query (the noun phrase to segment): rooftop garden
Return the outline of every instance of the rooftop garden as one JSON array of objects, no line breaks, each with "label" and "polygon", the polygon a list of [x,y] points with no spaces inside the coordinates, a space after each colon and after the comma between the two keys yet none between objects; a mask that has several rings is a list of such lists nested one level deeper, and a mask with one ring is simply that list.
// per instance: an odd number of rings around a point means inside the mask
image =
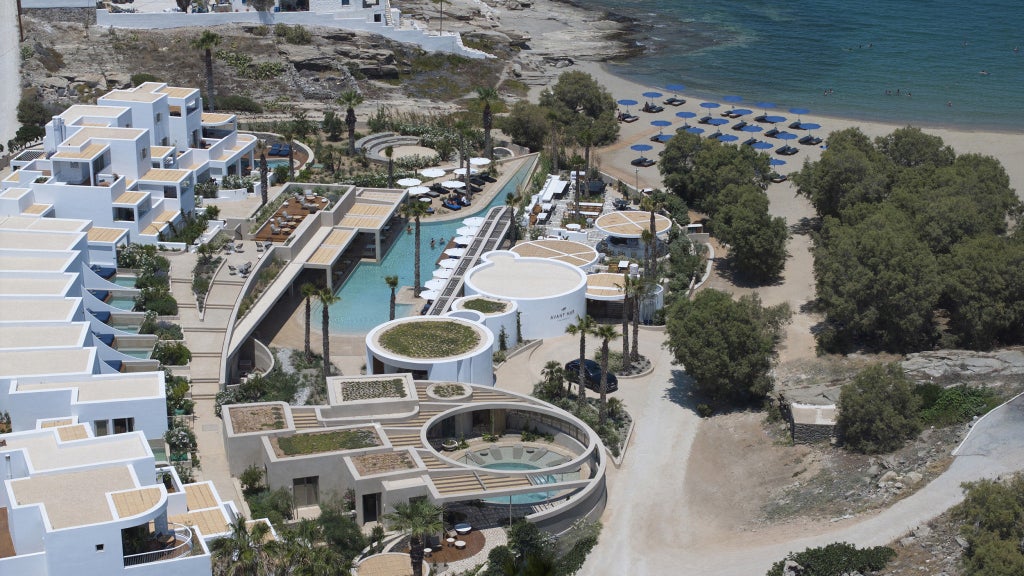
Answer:
[{"label": "rooftop garden", "polygon": [[403,378],[392,378],[390,379],[350,381],[341,383],[342,400],[346,401],[367,400],[385,398],[406,398],[406,392]]},{"label": "rooftop garden", "polygon": [[464,301],[462,304],[463,308],[479,312],[486,315],[504,312],[508,309],[508,303],[481,298],[476,298]]},{"label": "rooftop garden", "polygon": [[245,407],[234,407],[229,410],[232,426],[236,433],[246,433],[262,431],[283,429],[286,425],[283,409],[279,406],[247,406]]},{"label": "rooftop garden", "polygon": [[450,383],[446,384],[442,384],[436,385],[430,390],[431,394],[440,398],[450,398],[462,396],[466,394],[466,389],[462,384],[454,383]]},{"label": "rooftop garden", "polygon": [[381,445],[381,441],[375,431],[371,428],[357,428],[359,429],[338,430],[320,433],[298,434],[290,436],[273,438],[271,441],[274,445],[279,456],[291,456],[367,448]]},{"label": "rooftop garden", "polygon": [[359,474],[364,476],[394,471],[413,469],[415,465],[409,456],[407,452],[388,452],[384,453],[371,454],[353,457],[352,460]]},{"label": "rooftop garden", "polygon": [[473,349],[480,342],[480,334],[472,327],[453,321],[421,321],[402,323],[384,331],[378,338],[380,345],[387,350],[404,356],[416,358],[442,358],[463,354]]}]

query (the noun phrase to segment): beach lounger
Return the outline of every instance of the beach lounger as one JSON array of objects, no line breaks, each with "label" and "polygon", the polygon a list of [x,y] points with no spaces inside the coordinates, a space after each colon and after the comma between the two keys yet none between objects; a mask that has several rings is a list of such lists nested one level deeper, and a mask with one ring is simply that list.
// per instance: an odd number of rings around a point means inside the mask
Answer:
[{"label": "beach lounger", "polygon": [[635,122],[639,120],[639,117],[628,113],[623,112],[619,114],[617,118],[620,122],[629,123]]},{"label": "beach lounger", "polygon": [[522,458],[524,452],[524,448],[521,444],[517,444],[513,446],[513,460],[520,461]]},{"label": "beach lounger", "polygon": [[764,136],[772,138],[775,138],[780,132],[780,131],[777,127],[773,127],[773,128],[769,130],[764,133]]},{"label": "beach lounger", "polygon": [[808,134],[797,141],[803,145],[816,145],[821,144],[822,140],[820,137],[816,137],[812,135]]},{"label": "beach lounger", "polygon": [[789,126],[790,129],[794,129],[799,130],[803,129],[800,121],[793,121]]},{"label": "beach lounger", "polygon": [[757,142],[759,141],[756,138],[752,137],[741,143],[746,146],[751,146]]},{"label": "beach lounger", "polygon": [[779,148],[776,151],[777,154],[788,156],[793,155],[799,152],[799,149],[789,145],[784,146]]},{"label": "beach lounger", "polygon": [[698,123],[703,124],[707,124],[711,121],[712,117],[710,115],[706,115],[698,120]]},{"label": "beach lounger", "polygon": [[778,173],[773,172],[769,176],[770,181],[774,183],[779,183],[783,182],[787,180],[787,176]]},{"label": "beach lounger", "polygon": [[281,156],[281,143],[274,143],[269,150],[268,155],[273,156]]},{"label": "beach lounger", "polygon": [[659,113],[665,110],[663,107],[647,101],[642,109],[643,112],[650,113]]},{"label": "beach lounger", "polygon": [[467,452],[465,456],[475,464],[481,466],[485,464],[485,461],[478,456],[472,452]]},{"label": "beach lounger", "polygon": [[533,455],[529,457],[528,461],[534,462],[538,460],[548,453],[548,450],[545,448],[540,448],[535,451]]},{"label": "beach lounger", "polygon": [[741,121],[730,127],[734,130],[741,130],[746,126],[748,125],[746,121]]},{"label": "beach lounger", "polygon": [[282,156],[288,156],[291,152],[291,146],[286,144],[282,146],[280,154]]},{"label": "beach lounger", "polygon": [[682,105],[686,103],[686,100],[673,96],[663,101],[663,104],[677,107]]}]

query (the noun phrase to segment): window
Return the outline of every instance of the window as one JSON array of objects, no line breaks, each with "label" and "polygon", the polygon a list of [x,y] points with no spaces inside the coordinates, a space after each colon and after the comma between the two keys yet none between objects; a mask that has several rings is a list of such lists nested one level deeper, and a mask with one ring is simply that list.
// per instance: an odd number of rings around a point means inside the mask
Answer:
[{"label": "window", "polygon": [[102,552],[104,549],[104,544],[97,544],[96,543],[95,548],[97,552]]},{"label": "window", "polygon": [[169,138],[167,137],[163,137],[161,140],[161,146],[168,146],[169,144]]},{"label": "window", "polygon": [[108,420],[97,420],[93,422],[94,431],[96,436],[104,436],[109,434],[108,429]]},{"label": "window", "polygon": [[134,418],[120,418],[113,420],[114,434],[120,434],[134,431]]},{"label": "window", "polygon": [[162,120],[162,113],[158,112],[156,114],[155,121],[156,123],[160,123]]},{"label": "window", "polygon": [[149,156],[148,152],[148,148],[144,147],[143,147],[140,152],[140,160],[144,160],[148,158]]}]

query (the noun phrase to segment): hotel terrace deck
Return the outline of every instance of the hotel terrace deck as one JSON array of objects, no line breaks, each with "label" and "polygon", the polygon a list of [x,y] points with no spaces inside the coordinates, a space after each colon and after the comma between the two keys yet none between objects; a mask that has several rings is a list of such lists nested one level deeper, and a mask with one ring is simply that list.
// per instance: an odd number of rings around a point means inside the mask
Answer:
[{"label": "hotel terrace deck", "polygon": [[[640,238],[644,230],[648,230],[650,226],[650,213],[643,211],[617,211],[601,215],[595,222],[595,226],[601,230],[612,236],[624,238]],[[667,233],[672,224],[670,219],[660,214],[655,214],[655,234],[660,235]]]},{"label": "hotel terrace deck", "polygon": [[624,282],[623,274],[609,273],[588,274],[586,294],[588,299],[601,300],[623,300],[625,291],[621,288]]},{"label": "hotel terrace deck", "polygon": [[582,268],[593,264],[598,258],[597,252],[594,248],[579,242],[565,240],[544,239],[517,244],[509,250],[525,257],[539,257],[562,261]]},{"label": "hotel terrace deck", "polygon": [[[138,490],[129,465],[115,465],[81,471],[41,475],[7,481],[17,505],[41,504],[53,530],[112,521],[114,518],[107,499],[107,493]],[[72,491],[69,486],[75,487]]]},{"label": "hotel terrace deck", "polygon": [[329,203],[329,199],[316,195],[306,203],[316,206],[312,210],[303,206],[299,201],[293,198],[286,201],[278,209],[264,224],[255,235],[254,239],[258,241],[271,241],[277,243],[284,243],[305,218],[326,208]]}]

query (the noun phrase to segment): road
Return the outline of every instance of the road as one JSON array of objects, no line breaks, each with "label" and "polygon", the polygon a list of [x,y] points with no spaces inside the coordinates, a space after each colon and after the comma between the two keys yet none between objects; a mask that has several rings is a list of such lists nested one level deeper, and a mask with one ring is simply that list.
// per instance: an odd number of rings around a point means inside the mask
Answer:
[{"label": "road", "polygon": [[[609,467],[609,497],[601,540],[587,561],[582,574],[604,575],[615,574],[643,575],[690,574],[747,576],[762,574],[789,552],[842,540],[865,546],[888,544],[962,500],[961,482],[993,477],[1024,469],[1024,444],[1019,441],[1024,433],[1024,395],[1016,398],[979,421],[965,440],[949,470],[915,493],[884,511],[835,522],[810,522],[722,536],[707,526],[708,519],[697,516],[689,507],[683,491],[692,443],[701,423],[689,404],[687,378],[678,366],[672,365],[672,354],[661,346],[663,334],[647,330],[641,331],[641,350],[655,362],[652,373],[639,379],[621,379],[617,396],[624,401],[637,423],[621,468]],[[566,336],[547,340],[533,351],[512,358],[498,370],[498,387],[525,392],[538,380],[546,360],[564,362],[578,356],[578,339]],[[597,343],[589,342],[588,357]]]}]

